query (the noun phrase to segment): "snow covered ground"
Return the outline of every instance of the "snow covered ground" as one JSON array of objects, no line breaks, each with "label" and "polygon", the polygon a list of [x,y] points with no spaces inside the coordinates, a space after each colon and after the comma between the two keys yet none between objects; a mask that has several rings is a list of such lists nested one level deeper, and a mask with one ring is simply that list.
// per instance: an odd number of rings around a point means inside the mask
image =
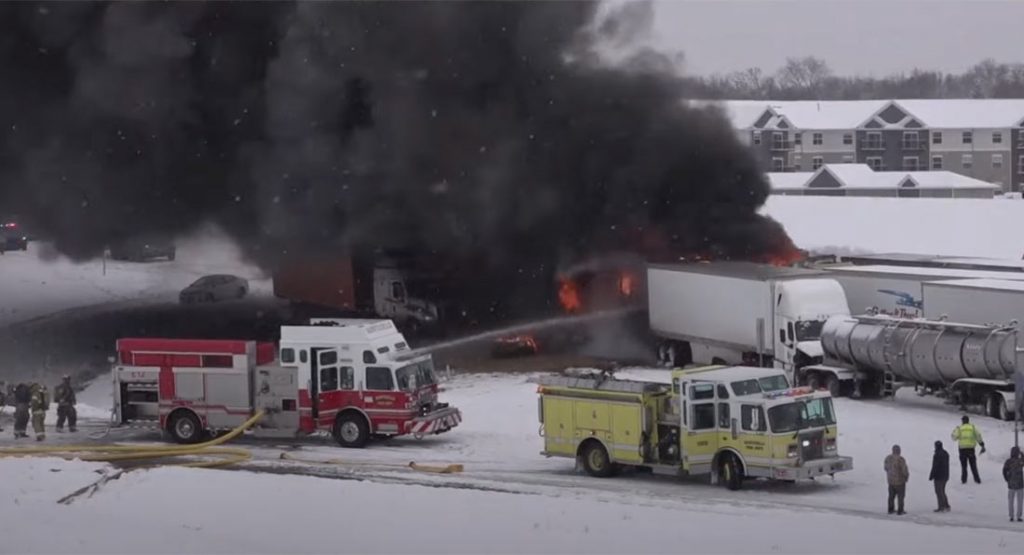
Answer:
[{"label": "snow covered ground", "polygon": [[772,195],[761,211],[781,222],[797,245],[807,250],[869,252],[894,252],[1020,259],[1024,253],[1024,201],[1008,199],[920,199],[784,196]]},{"label": "snow covered ground", "polygon": [[269,279],[243,260],[237,248],[216,231],[204,230],[203,234],[179,240],[176,260],[140,263],[96,260],[78,263],[61,256],[47,257],[48,245],[32,242],[27,252],[8,252],[0,257],[0,325],[21,322],[42,316],[70,310],[82,311],[100,305],[105,310],[140,302],[176,302],[178,292],[202,275],[213,273],[231,273],[249,279],[253,295],[269,294],[272,287]]},{"label": "snow covered ground", "polygon": [[[1024,525],[1005,521],[1005,487],[998,471],[1012,441],[1012,424],[977,417],[990,451],[980,458],[982,485],[950,483],[951,514],[934,514],[934,498],[927,477],[933,440],[947,440],[960,415],[930,399],[903,392],[896,401],[838,400],[841,452],[854,457],[855,469],[830,480],[795,485],[755,483],[736,493],[695,480],[633,475],[601,480],[574,472],[572,460],[542,458],[536,413],[536,387],[525,375],[456,375],[446,386],[445,398],[464,411],[464,423],[452,432],[423,440],[401,438],[359,450],[343,450],[324,440],[281,442],[248,439],[239,443],[254,451],[252,470],[224,471],[165,468],[133,471],[66,506],[55,501],[97,479],[109,466],[49,459],[0,460],[0,473],[20,479],[0,481],[0,518],[8,531],[3,541],[6,552],[151,552],[207,553],[332,552],[357,553],[622,553],[708,552],[844,553],[855,552],[950,553],[1010,553],[1024,545]],[[894,441],[902,445],[911,470],[906,517],[886,516],[883,459]],[[451,475],[419,474],[403,468],[409,461],[464,464],[465,472]],[[284,448],[291,456],[313,461],[342,458],[347,464],[282,463],[278,458]],[[647,379],[666,379],[662,370],[626,374]],[[280,471],[320,474],[327,477],[281,475]],[[82,398],[103,397],[98,385]]]}]

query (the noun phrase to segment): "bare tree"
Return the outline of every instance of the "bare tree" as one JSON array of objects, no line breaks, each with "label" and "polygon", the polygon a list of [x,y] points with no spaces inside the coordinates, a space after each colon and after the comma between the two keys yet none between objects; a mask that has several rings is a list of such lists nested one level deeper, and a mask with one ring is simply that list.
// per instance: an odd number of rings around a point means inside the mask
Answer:
[{"label": "bare tree", "polygon": [[779,70],[777,79],[780,86],[784,88],[807,91],[812,93],[820,91],[824,82],[833,74],[824,60],[811,56],[802,58],[787,58],[786,64]]}]

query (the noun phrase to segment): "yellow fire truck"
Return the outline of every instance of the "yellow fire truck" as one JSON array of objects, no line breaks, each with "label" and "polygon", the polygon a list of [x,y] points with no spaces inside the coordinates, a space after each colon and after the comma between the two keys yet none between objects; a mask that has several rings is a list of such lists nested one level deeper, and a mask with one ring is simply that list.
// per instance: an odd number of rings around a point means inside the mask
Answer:
[{"label": "yellow fire truck", "polygon": [[545,377],[538,380],[539,412],[545,444],[542,455],[574,458],[591,476],[608,477],[627,466],[685,475],[710,475],[712,483],[720,483],[731,489],[739,489],[745,477],[793,481],[852,470],[852,458],[839,456],[837,446],[837,423],[830,393],[806,388],[792,389],[780,369],[713,366],[671,371],[671,384],[615,378],[604,373]]}]

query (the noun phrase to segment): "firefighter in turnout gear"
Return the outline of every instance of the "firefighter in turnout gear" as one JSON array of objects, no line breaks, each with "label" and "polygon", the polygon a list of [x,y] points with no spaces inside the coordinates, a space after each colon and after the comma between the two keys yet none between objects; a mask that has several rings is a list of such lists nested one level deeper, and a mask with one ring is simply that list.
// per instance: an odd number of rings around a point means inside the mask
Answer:
[{"label": "firefighter in turnout gear", "polygon": [[37,442],[45,440],[45,417],[50,403],[49,392],[45,386],[38,383],[33,383],[30,389],[31,395],[31,399],[30,404],[33,428],[36,435]]},{"label": "firefighter in turnout gear", "polygon": [[967,469],[969,464],[975,482],[980,484],[981,482],[977,467],[977,462],[975,452],[975,447],[980,445],[981,449],[981,454],[985,454],[985,445],[981,434],[975,425],[969,422],[969,417],[965,415],[962,418],[962,424],[956,427],[952,433],[952,439],[957,442],[959,450],[959,458],[961,466],[961,479],[962,483],[967,483]]},{"label": "firefighter in turnout gear", "polygon": [[74,433],[77,432],[77,425],[76,399],[74,391],[70,384],[70,375],[64,375],[61,383],[55,390],[55,401],[58,405],[56,431],[59,433],[63,432],[64,423],[67,421],[70,432]]},{"label": "firefighter in turnout gear", "polygon": [[20,383],[15,386],[12,396],[14,401],[15,412],[14,415],[15,420],[14,427],[14,437],[17,439],[29,437],[26,432],[29,420],[29,406],[31,399],[30,386],[24,383]]}]

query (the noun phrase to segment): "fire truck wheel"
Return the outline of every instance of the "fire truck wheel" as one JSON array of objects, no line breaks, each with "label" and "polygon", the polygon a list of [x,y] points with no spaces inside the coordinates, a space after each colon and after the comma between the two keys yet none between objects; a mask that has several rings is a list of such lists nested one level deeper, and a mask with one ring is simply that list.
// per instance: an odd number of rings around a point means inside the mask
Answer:
[{"label": "fire truck wheel", "polygon": [[615,470],[607,451],[601,443],[595,440],[592,440],[583,447],[582,454],[582,463],[585,471],[590,475],[596,477],[607,477],[612,476]]},{"label": "fire truck wheel", "polygon": [[719,469],[719,480],[728,490],[739,490],[742,484],[743,474],[736,457],[730,454],[724,454]]},{"label": "fire truck wheel", "polygon": [[174,415],[167,429],[176,442],[184,444],[196,443],[201,440],[203,436],[203,432],[200,421],[193,413],[183,410]]},{"label": "fire truck wheel", "polygon": [[347,413],[338,416],[333,431],[334,438],[342,447],[351,448],[360,448],[364,447],[370,436],[368,424],[363,416],[357,413]]}]

